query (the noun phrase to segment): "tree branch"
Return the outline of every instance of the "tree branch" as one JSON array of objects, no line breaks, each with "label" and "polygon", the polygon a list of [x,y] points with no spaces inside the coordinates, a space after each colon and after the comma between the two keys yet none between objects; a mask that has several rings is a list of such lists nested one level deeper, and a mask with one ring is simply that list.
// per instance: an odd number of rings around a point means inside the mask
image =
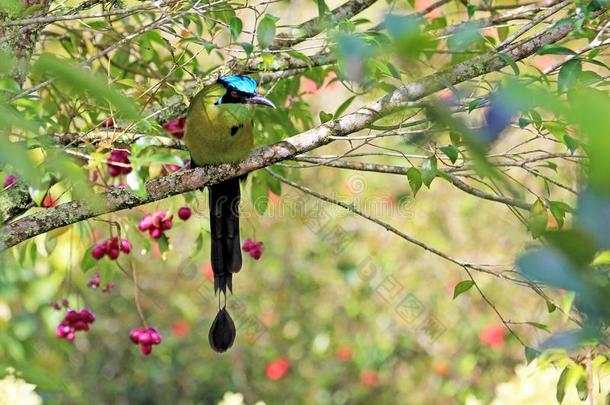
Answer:
[{"label": "tree branch", "polygon": [[314,18],[291,29],[283,32],[277,35],[273,43],[270,47],[271,50],[277,50],[292,47],[308,39],[317,35],[325,29],[330,23],[335,22],[341,19],[349,19],[358,14],[376,2],[378,0],[350,0],[331,11],[329,15],[325,15]]},{"label": "tree branch", "polygon": [[[406,175],[409,167],[361,162],[357,162],[344,160],[334,160],[329,161],[324,159],[304,157],[300,156],[294,158],[294,160],[308,162],[330,167],[354,170],[402,175]],[[443,171],[447,180],[457,188],[465,192],[480,198],[528,210],[531,208],[531,204],[523,201],[514,199],[507,197],[487,193],[473,187],[459,179],[458,177],[446,171]]]},{"label": "tree branch", "polygon": [[[146,186],[148,193],[146,198],[138,197],[127,190],[116,190],[98,195],[103,202],[99,204],[91,204],[84,201],[74,201],[27,216],[0,228],[0,251],[8,248],[37,235],[96,216],[129,208],[197,189],[265,167],[277,162],[314,149],[331,142],[330,136],[344,136],[365,128],[378,119],[400,109],[410,102],[418,100],[444,88],[448,83],[454,85],[506,67],[506,62],[492,51],[473,59],[457,64],[445,70],[405,85],[374,102],[351,113],[272,145],[256,149],[243,162],[196,169],[173,174],[164,178],[150,180]],[[571,25],[564,24],[547,30],[531,38],[522,41],[506,53],[514,60],[520,60],[533,54],[544,45],[553,43],[565,37],[572,29]]]}]

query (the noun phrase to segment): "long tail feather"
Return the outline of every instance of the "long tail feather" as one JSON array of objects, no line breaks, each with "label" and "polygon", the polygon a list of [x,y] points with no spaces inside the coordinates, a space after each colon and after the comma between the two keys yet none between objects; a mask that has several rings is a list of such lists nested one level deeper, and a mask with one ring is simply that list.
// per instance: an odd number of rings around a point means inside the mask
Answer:
[{"label": "long tail feather", "polygon": [[214,276],[214,292],[221,291],[226,294],[227,287],[232,293],[232,274],[237,272],[241,269],[242,261],[239,230],[239,212],[240,190],[239,180],[235,178],[213,185],[209,187],[211,242],[211,259]]}]

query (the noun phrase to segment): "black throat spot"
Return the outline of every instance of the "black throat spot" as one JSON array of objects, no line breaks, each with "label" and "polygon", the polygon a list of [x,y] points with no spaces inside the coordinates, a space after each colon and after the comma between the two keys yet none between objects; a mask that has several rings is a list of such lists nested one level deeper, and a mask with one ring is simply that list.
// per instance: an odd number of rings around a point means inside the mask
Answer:
[{"label": "black throat spot", "polygon": [[231,136],[234,136],[239,130],[240,129],[245,125],[241,124],[240,125],[231,127],[230,132]]}]

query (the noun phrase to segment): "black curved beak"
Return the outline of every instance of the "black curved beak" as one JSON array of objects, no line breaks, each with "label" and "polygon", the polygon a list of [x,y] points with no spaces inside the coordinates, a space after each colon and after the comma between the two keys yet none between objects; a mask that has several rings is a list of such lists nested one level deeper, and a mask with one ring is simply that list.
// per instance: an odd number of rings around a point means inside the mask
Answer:
[{"label": "black curved beak", "polygon": [[270,100],[263,96],[259,94],[254,95],[254,96],[247,99],[247,103],[252,104],[256,104],[266,106],[274,109],[277,107]]}]

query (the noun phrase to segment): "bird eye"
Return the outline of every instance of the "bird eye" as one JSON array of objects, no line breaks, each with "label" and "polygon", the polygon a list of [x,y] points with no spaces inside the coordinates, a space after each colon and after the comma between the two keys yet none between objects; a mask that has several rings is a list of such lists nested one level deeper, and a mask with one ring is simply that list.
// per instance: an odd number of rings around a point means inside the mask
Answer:
[{"label": "bird eye", "polygon": [[230,94],[232,98],[236,98],[238,97],[238,93],[235,91],[231,91]]}]

